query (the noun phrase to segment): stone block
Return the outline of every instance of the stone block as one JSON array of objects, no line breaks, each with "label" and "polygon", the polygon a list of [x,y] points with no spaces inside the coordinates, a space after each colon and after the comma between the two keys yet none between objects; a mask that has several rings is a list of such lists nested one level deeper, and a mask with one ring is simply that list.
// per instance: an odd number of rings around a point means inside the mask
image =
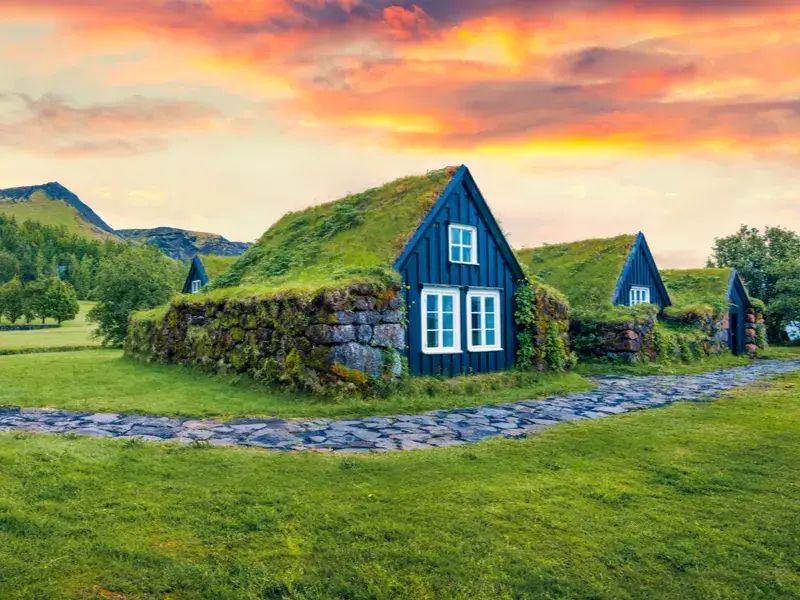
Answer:
[{"label": "stone block", "polygon": [[313,325],[308,327],[306,333],[307,337],[315,344],[329,344],[333,342],[333,331],[331,326],[327,325]]},{"label": "stone block", "polygon": [[373,334],[373,330],[372,326],[368,325],[360,325],[356,327],[356,338],[359,343],[368,343],[372,340]]},{"label": "stone block", "polygon": [[334,314],[336,318],[336,322],[341,325],[349,325],[353,324],[355,320],[355,316],[352,312],[346,311],[336,311]]},{"label": "stone block", "polygon": [[745,317],[745,321],[748,323],[756,323],[756,316],[752,313],[747,313]]},{"label": "stone block", "polygon": [[371,311],[375,309],[377,305],[377,299],[373,297],[369,296],[357,296],[354,302],[354,306],[356,310],[363,311]]},{"label": "stone block", "polygon": [[381,351],[375,348],[353,342],[335,347],[332,358],[334,363],[340,364],[350,369],[358,370],[369,375],[376,376],[380,375],[383,363],[383,357]]},{"label": "stone block", "polygon": [[400,324],[382,324],[374,327],[373,333],[372,346],[391,347],[401,349],[405,347],[405,330]]},{"label": "stone block", "polygon": [[403,315],[402,311],[398,310],[384,310],[381,314],[381,321],[384,323],[392,323],[394,324],[401,323],[403,319]]},{"label": "stone block", "polygon": [[393,298],[389,300],[388,304],[388,308],[393,310],[400,309],[403,303],[403,298],[399,294]]},{"label": "stone block", "polygon": [[363,312],[359,312],[355,313],[355,323],[361,325],[375,325],[379,323],[381,319],[381,313],[374,311],[367,311]]},{"label": "stone block", "polygon": [[356,331],[354,326],[350,325],[335,325],[331,327],[332,333],[331,338],[333,343],[347,343],[355,340],[356,336]]},{"label": "stone block", "polygon": [[631,330],[627,330],[623,332],[623,337],[626,339],[630,340],[634,340],[639,338],[639,334],[635,331]]},{"label": "stone block", "polygon": [[758,347],[754,344],[747,344],[746,346],[746,350],[748,354],[756,354],[758,351]]}]

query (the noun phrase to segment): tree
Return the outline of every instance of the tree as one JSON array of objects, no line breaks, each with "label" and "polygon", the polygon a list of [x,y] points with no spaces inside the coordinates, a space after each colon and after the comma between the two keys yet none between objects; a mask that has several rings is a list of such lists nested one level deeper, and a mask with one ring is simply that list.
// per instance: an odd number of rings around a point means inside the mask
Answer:
[{"label": "tree", "polygon": [[0,309],[5,317],[13,324],[22,316],[23,312],[24,295],[22,283],[16,278],[0,287]]},{"label": "tree", "polygon": [[18,275],[19,269],[19,261],[11,254],[7,252],[0,252],[0,285],[8,282]]},{"label": "tree", "polygon": [[773,323],[780,329],[778,333],[782,334],[788,325],[800,322],[800,258],[775,265],[770,270],[770,279],[775,282],[769,304],[767,308],[767,318],[769,323]]},{"label": "tree", "polygon": [[781,301],[779,309],[771,306],[778,296],[786,296],[791,285],[791,279],[794,265],[800,258],[800,235],[787,229],[779,227],[766,227],[763,235],[758,229],[742,226],[737,233],[727,237],[716,239],[708,265],[714,267],[730,267],[735,268],[746,284],[750,293],[767,303],[767,325],[769,337],[774,340],[783,339],[785,326],[792,320],[786,321],[791,311],[789,307],[791,303],[784,297]]},{"label": "tree", "polygon": [[40,318],[43,325],[46,319],[49,315],[48,296],[48,291],[51,281],[49,280],[42,280],[29,283],[24,288],[24,293],[25,303],[23,309],[23,313],[29,323],[35,318]]},{"label": "tree", "polygon": [[165,256],[158,248],[150,246],[131,246],[103,260],[97,272],[95,293],[98,303],[89,313],[89,319],[99,324],[94,335],[102,340],[104,345],[120,345],[125,338],[129,317],[136,311],[149,309],[168,302],[173,294],[178,291],[184,274],[181,264]]},{"label": "tree", "polygon": [[46,296],[47,316],[56,320],[59,325],[64,321],[69,321],[74,319],[78,314],[80,307],[75,289],[69,283],[56,279],[52,279],[46,289]]}]

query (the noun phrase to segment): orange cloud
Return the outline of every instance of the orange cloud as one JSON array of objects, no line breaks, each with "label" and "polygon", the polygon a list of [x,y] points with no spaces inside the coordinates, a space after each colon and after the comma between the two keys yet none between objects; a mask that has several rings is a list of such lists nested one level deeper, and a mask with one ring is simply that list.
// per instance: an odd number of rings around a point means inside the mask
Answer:
[{"label": "orange cloud", "polygon": [[158,101],[136,97],[114,104],[76,106],[55,95],[46,95],[36,99],[25,95],[0,95],[0,116],[0,135],[0,145],[6,146],[33,153],[67,156],[106,155],[128,155],[154,151],[168,145],[170,136],[211,129],[220,115],[215,109],[200,104],[174,101]]},{"label": "orange cloud", "polygon": [[254,95],[279,90],[278,115],[289,124],[338,137],[344,134],[376,143],[423,149],[503,149],[509,151],[604,148],[633,152],[694,150],[795,152],[800,127],[797,104],[800,93],[800,9],[776,0],[699,3],[694,0],[591,0],[580,5],[553,0],[461,0],[457,2],[441,0],[204,0],[133,0],[111,3],[100,0],[5,0],[0,3],[0,18],[54,18],[63,31],[113,44],[115,39],[147,38],[163,45],[178,44],[193,56],[187,68],[205,70],[209,80],[238,90],[247,85]]}]

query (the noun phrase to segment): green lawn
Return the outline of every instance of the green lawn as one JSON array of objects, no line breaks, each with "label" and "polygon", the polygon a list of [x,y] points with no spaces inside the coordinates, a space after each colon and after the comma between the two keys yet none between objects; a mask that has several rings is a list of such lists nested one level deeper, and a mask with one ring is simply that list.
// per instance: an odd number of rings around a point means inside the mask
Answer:
[{"label": "green lawn", "polygon": [[[671,363],[652,362],[633,364],[598,362],[585,362],[577,364],[576,372],[585,375],[597,375],[612,374],[645,376],[656,375],[685,375],[701,373],[710,371],[744,366],[753,363],[751,358],[726,354],[688,363]],[[780,358],[789,358],[787,355]]]},{"label": "green lawn", "polygon": [[[0,405],[56,407],[84,411],[141,413],[194,416],[233,416],[330,417],[422,412],[430,409],[470,406],[544,397],[553,394],[590,389],[591,385],[577,374],[528,374],[521,376],[524,386],[482,392],[463,386],[448,393],[438,392],[431,396],[419,383],[419,391],[368,400],[352,397],[333,399],[279,392],[259,385],[247,378],[214,378],[195,370],[166,365],[148,364],[124,358],[119,350],[91,350],[87,351],[0,356]],[[499,373],[497,377],[511,377]]]},{"label": "green lawn", "polygon": [[269,453],[246,449],[174,446],[80,438],[0,434],[0,595],[4,600],[112,598],[119,599],[224,600],[541,599],[794,599],[800,597],[800,376],[792,376],[712,404],[685,404],[596,421],[562,424],[526,441],[495,440],[467,447],[372,456]]},{"label": "green lawn", "polygon": [[[86,315],[95,303],[86,301],[80,301],[81,309],[75,320],[63,323],[61,328],[26,331],[0,331],[0,352],[5,351],[32,349],[51,349],[99,346],[99,341],[91,339],[90,335],[95,326],[86,321]],[[46,323],[56,323],[52,319],[47,319]],[[40,319],[31,324],[41,324]],[[7,320],[2,322],[7,325]],[[19,320],[17,324],[23,324]]]},{"label": "green lawn", "polygon": [[760,358],[769,359],[787,360],[792,359],[800,359],[800,345],[787,345],[785,346],[770,346],[759,354]]}]

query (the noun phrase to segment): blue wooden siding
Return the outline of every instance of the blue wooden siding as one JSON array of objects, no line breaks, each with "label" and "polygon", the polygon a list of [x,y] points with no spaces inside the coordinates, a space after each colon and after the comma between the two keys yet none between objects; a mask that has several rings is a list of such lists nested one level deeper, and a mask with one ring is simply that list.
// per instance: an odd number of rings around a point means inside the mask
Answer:
[{"label": "blue wooden siding", "polygon": [[644,235],[640,234],[620,277],[615,293],[614,304],[630,306],[630,291],[633,286],[649,287],[651,303],[659,306],[662,310],[671,304],[668,294],[662,280],[656,264],[648,247]]},{"label": "blue wooden siding", "polygon": [[743,285],[735,271],[731,275],[728,293],[729,311],[729,326],[728,337],[729,345],[734,354],[743,354],[745,351],[746,339],[745,341],[746,318],[747,313],[750,307],[750,302]]},{"label": "blue wooden siding", "polygon": [[[408,289],[406,295],[408,320],[407,337],[407,355],[410,373],[414,375],[435,375],[454,376],[462,374],[494,372],[514,367],[516,351],[516,336],[514,318],[514,295],[521,271],[484,202],[469,176],[465,175],[454,181],[432,212],[433,219],[426,222],[396,265]],[[455,354],[422,354],[421,294],[423,287],[432,285],[460,287],[461,340],[462,352]],[[502,350],[489,352],[467,352],[467,327],[468,311],[466,296],[470,288],[487,288],[500,290],[500,324]],[[451,223],[471,225],[477,228],[478,265],[455,264],[449,261],[448,227]]]},{"label": "blue wooden siding", "polygon": [[191,282],[198,279],[201,281],[201,287],[208,283],[208,279],[205,270],[199,257],[195,256],[192,260],[189,272],[183,288],[183,293],[191,293]]}]

